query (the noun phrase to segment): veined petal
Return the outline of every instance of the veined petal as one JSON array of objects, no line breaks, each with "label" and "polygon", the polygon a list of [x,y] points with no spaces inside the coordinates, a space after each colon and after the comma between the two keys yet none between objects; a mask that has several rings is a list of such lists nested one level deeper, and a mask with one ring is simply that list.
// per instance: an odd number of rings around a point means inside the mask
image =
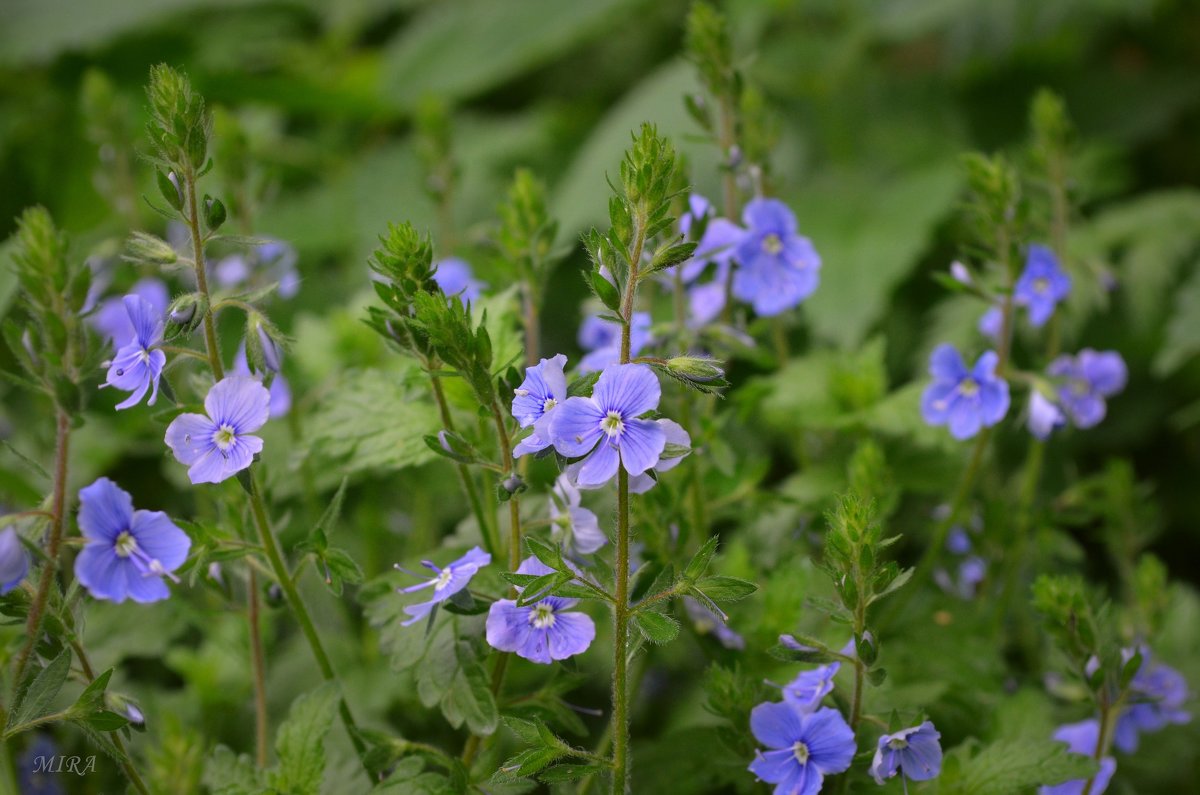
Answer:
[{"label": "veined petal", "polygon": [[78,514],[78,523],[83,535],[89,539],[111,544],[121,532],[128,530],[133,519],[132,497],[109,479],[102,477],[79,491],[79,497],[81,505]]},{"label": "veined petal", "polygon": [[589,648],[595,637],[596,631],[595,625],[591,617],[581,612],[560,612],[554,614],[554,623],[547,631],[549,657],[554,660],[562,660],[584,652]]},{"label": "veined petal", "polygon": [[221,380],[210,389],[205,399],[205,410],[216,426],[231,425],[237,434],[251,433],[262,427],[269,417],[270,397],[268,390],[257,380],[249,376],[231,375]]},{"label": "veined petal", "polygon": [[803,717],[792,705],[782,702],[767,702],[757,705],[751,712],[750,723],[753,735],[767,747],[775,749],[791,749],[794,743],[805,735]]},{"label": "veined petal", "polygon": [[178,416],[171,422],[166,431],[165,442],[171,449],[177,461],[190,466],[216,448],[212,438],[217,428],[209,418],[203,415],[192,413],[186,413]]},{"label": "veined petal", "polygon": [[659,423],[649,420],[630,419],[625,421],[624,429],[618,438],[618,445],[621,456],[621,463],[629,474],[634,475],[640,474],[653,467],[657,464],[666,444],[666,432]]},{"label": "veined petal", "polygon": [[661,386],[653,371],[647,365],[639,364],[612,365],[605,369],[597,381],[593,393],[593,401],[603,415],[611,411],[618,411],[623,418],[633,418],[658,407],[661,394]]},{"label": "veined petal", "polygon": [[175,524],[165,512],[157,511],[139,510],[134,512],[130,531],[137,541],[138,547],[150,557],[158,561],[167,572],[173,571],[181,566],[186,559],[191,545],[189,536]]},{"label": "veined petal", "polygon": [[594,451],[583,461],[576,480],[581,488],[592,488],[605,484],[616,475],[620,462],[620,456],[617,449],[606,439],[602,439]]},{"label": "veined petal", "polygon": [[574,457],[584,455],[593,448],[602,434],[600,423],[605,415],[593,399],[576,396],[568,399],[552,413],[551,432],[552,440],[556,449],[565,456]]}]

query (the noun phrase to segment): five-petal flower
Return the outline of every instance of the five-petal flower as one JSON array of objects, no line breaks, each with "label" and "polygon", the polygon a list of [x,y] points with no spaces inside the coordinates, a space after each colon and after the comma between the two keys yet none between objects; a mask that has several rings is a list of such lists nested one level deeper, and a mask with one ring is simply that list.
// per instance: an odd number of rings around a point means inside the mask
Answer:
[{"label": "five-petal flower", "polygon": [[431,561],[422,561],[422,565],[434,572],[435,576],[418,584],[399,589],[400,593],[410,593],[427,588],[433,587],[433,595],[428,601],[406,606],[403,611],[411,617],[401,625],[407,626],[426,618],[436,605],[447,600],[464,589],[479,570],[491,562],[491,555],[477,546],[443,568],[439,567]]},{"label": "five-petal flower", "polygon": [[[579,600],[552,596],[548,596],[530,605],[519,606],[515,600],[501,599],[491,605],[486,622],[486,638],[489,645],[501,651],[511,652],[535,663],[546,664],[582,653],[590,646],[595,637],[595,625],[591,617],[583,613],[570,611]],[[533,557],[525,558],[517,570],[518,574],[542,575],[551,573],[551,569]]]},{"label": "five-petal flower", "polygon": [[932,352],[929,370],[934,379],[922,395],[921,410],[925,421],[931,425],[948,425],[951,433],[956,439],[966,439],[975,435],[983,427],[995,425],[1006,415],[1010,401],[1008,384],[994,373],[999,359],[995,352],[989,351],[982,354],[972,369],[968,370],[957,350],[949,344],[942,344]]},{"label": "five-petal flower", "polygon": [[165,440],[177,460],[189,467],[188,476],[193,484],[218,483],[250,466],[254,456],[263,449],[263,439],[252,434],[263,426],[269,417],[270,397],[268,390],[251,376],[233,375],[223,379],[210,389],[204,403],[207,416],[194,413],[181,414],[167,427]]},{"label": "five-petal flower", "polygon": [[755,737],[770,750],[759,751],[749,768],[759,779],[776,785],[774,795],[813,795],[820,791],[825,776],[848,770],[856,751],[854,733],[839,712],[831,708],[823,708],[813,712],[807,712],[787,701],[758,704],[751,712],[751,728]]}]

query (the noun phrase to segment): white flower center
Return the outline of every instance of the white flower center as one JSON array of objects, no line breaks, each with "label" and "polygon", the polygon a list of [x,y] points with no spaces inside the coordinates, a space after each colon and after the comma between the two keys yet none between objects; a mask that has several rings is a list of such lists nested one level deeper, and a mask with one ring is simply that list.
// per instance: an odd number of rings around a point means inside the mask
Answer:
[{"label": "white flower center", "polygon": [[966,397],[971,397],[975,395],[979,392],[979,385],[973,378],[967,377],[960,382],[959,389],[960,393]]},{"label": "white flower center", "polygon": [[539,603],[532,609],[529,620],[532,626],[537,629],[548,629],[554,626],[555,620],[554,612],[552,607],[544,603]]},{"label": "white flower center", "polygon": [[144,348],[139,352],[139,357],[142,363],[148,364],[150,361],[150,351]]},{"label": "white flower center", "polygon": [[616,411],[609,411],[606,416],[601,422],[601,429],[610,437],[617,437],[623,432],[624,424],[620,413]]},{"label": "white flower center", "polygon": [[762,245],[763,251],[771,255],[778,255],[783,249],[782,239],[776,233],[770,233],[763,238]]},{"label": "white flower center", "polygon": [[556,398],[551,397],[547,397],[543,403],[543,413],[547,413],[553,409],[557,404]]},{"label": "white flower center", "polygon": [[1038,278],[1034,280],[1033,287],[1034,292],[1041,294],[1046,292],[1049,288],[1049,281],[1045,278]]},{"label": "white flower center", "polygon": [[803,741],[796,741],[793,746],[793,754],[797,761],[802,765],[806,764],[810,756],[810,752],[808,747]]},{"label": "white flower center", "polygon": [[448,586],[453,576],[453,571],[451,567],[448,566],[442,570],[434,580],[434,585],[435,591],[440,591]]},{"label": "white flower center", "polygon": [[137,542],[133,535],[127,531],[122,531],[117,537],[115,543],[115,551],[118,556],[122,558],[126,558],[133,554],[138,548]]},{"label": "white flower center", "polygon": [[895,750],[902,750],[908,747],[909,743],[904,737],[893,737],[889,739],[887,744],[890,749]]},{"label": "white flower center", "polygon": [[228,450],[233,444],[236,438],[235,430],[231,425],[226,424],[221,426],[214,434],[213,441],[222,451]]}]

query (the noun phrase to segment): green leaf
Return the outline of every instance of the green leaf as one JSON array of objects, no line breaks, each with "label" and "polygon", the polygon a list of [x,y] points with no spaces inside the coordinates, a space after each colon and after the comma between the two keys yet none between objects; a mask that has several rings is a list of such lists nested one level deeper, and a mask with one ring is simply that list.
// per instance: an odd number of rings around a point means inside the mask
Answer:
[{"label": "green leaf", "polygon": [[72,655],[69,649],[65,649],[42,669],[24,691],[10,713],[8,725],[10,729],[46,715],[69,675]]},{"label": "green leaf", "polygon": [[103,672],[92,681],[79,696],[72,708],[74,714],[80,716],[86,716],[104,707],[104,695],[113,671],[111,668]]},{"label": "green leaf", "polygon": [[212,752],[204,766],[203,782],[214,795],[259,795],[264,791],[261,775],[248,755],[240,755],[220,744]]},{"label": "green leaf", "polygon": [[540,781],[547,783],[559,783],[579,780],[608,770],[610,766],[591,763],[593,764],[562,764],[551,767],[537,776]]},{"label": "green leaf", "polygon": [[340,695],[334,683],[325,683],[315,690],[301,696],[294,701],[287,719],[278,730],[275,744],[280,766],[270,774],[271,786],[279,791],[296,795],[319,795],[326,763],[324,740],[331,726]]},{"label": "green leaf", "polygon": [[[989,745],[977,754],[961,759],[961,765],[956,772],[940,781],[939,792],[943,795],[1009,795],[1038,786],[1059,784],[1069,780],[1086,779],[1098,769],[1096,761],[1087,756],[1070,753],[1065,744],[1029,738],[1015,740],[1002,740]],[[970,754],[969,750],[956,750],[949,755],[956,758]]]},{"label": "green leaf", "polygon": [[1153,363],[1153,369],[1156,375],[1163,377],[1171,374],[1200,352],[1200,268],[1196,268],[1192,275],[1174,294],[1174,308],[1166,329],[1166,338]]},{"label": "green leaf", "polygon": [[647,610],[634,613],[632,619],[634,624],[645,638],[650,642],[656,644],[664,644],[673,640],[678,634],[680,630],[680,623],[673,618],[662,613]]},{"label": "green leaf", "polygon": [[545,746],[539,746],[524,750],[507,760],[493,776],[493,781],[504,783],[531,776],[537,773],[565,755],[564,751],[558,748]]},{"label": "green leaf", "polygon": [[605,306],[614,311],[619,311],[620,301],[620,297],[615,286],[598,271],[590,271],[590,287],[593,292],[601,301]]},{"label": "green leaf", "polygon": [[370,792],[386,792],[398,795],[462,795],[462,789],[454,785],[449,778],[439,772],[426,772],[424,760],[415,756],[402,759],[391,772],[387,779],[376,786]]},{"label": "green leaf", "polygon": [[686,579],[695,580],[703,575],[717,549],[719,542],[718,537],[714,536],[708,538],[693,557],[684,570],[683,575]]},{"label": "green leaf", "polygon": [[695,587],[710,599],[716,602],[732,602],[745,598],[757,591],[757,584],[742,579],[728,576],[708,576],[697,581]]},{"label": "green leaf", "polygon": [[499,720],[498,710],[486,672],[472,644],[468,641],[457,639],[453,632],[439,634],[419,666],[417,677],[417,694],[426,707],[439,706],[447,721],[455,728],[465,725],[475,734],[488,735],[495,731]]}]

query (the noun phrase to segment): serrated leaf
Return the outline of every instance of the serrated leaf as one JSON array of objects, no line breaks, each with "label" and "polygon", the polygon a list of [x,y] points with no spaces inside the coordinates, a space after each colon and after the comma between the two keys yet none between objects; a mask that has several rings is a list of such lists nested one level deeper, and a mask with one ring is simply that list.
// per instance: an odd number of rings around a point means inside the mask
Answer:
[{"label": "serrated leaf", "polygon": [[446,720],[455,728],[465,725],[475,734],[488,735],[495,731],[499,721],[498,709],[485,671],[470,642],[458,639],[451,632],[435,634],[433,642],[418,668],[417,679],[418,695],[425,706],[439,706]]},{"label": "serrated leaf", "polygon": [[65,649],[44,668],[36,676],[23,692],[18,703],[14,707],[9,717],[8,728],[15,727],[48,714],[49,709],[69,675],[72,656],[69,649]]},{"label": "serrated leaf", "polygon": [[302,795],[319,795],[326,762],[324,740],[331,726],[339,698],[338,690],[333,683],[325,683],[315,690],[301,696],[294,701],[288,716],[277,732],[275,745],[280,765],[270,776],[271,784],[277,791]]},{"label": "serrated leaf", "polygon": [[645,638],[650,642],[656,644],[664,644],[673,640],[678,634],[680,630],[680,623],[673,618],[662,613],[648,610],[635,613],[632,618],[634,624]]},{"label": "serrated leaf", "polygon": [[203,782],[214,795],[260,795],[263,789],[261,775],[248,756],[235,754],[231,749],[221,745],[214,749],[204,765]]},{"label": "serrated leaf", "polygon": [[1078,779],[1086,779],[1098,769],[1096,761],[1087,756],[1070,753],[1064,743],[1028,738],[1017,740],[1006,740],[993,743],[972,757],[962,760],[957,776],[941,782],[939,790],[944,795],[1009,795],[1038,786],[1048,786]]}]

